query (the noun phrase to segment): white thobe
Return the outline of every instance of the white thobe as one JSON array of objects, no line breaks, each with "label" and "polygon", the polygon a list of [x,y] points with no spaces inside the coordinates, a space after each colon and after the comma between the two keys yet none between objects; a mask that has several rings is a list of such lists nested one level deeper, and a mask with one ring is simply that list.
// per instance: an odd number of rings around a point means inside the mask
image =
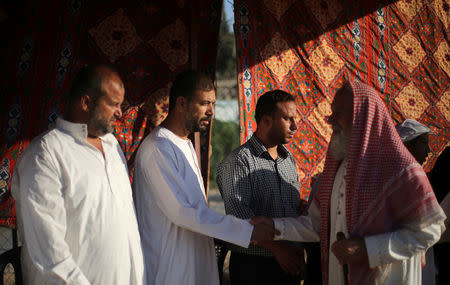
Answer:
[{"label": "white thobe", "polygon": [[218,269],[215,252],[213,237],[233,243],[243,247],[248,247],[253,228],[248,222],[231,216],[223,216],[208,208],[200,172],[192,143],[177,136],[168,129],[161,127],[156,127],[145,139],[139,149],[136,157],[135,178],[134,182],[138,219],[143,245],[145,261],[148,279],[148,284],[165,285],[191,284],[196,285],[212,285],[219,284]]},{"label": "white thobe", "polygon": [[145,280],[142,250],[126,162],[117,140],[110,133],[100,138],[105,156],[96,148],[87,142],[87,126],[58,119],[55,128],[32,141],[23,154],[16,166],[12,184],[12,194],[15,199],[18,219],[19,233],[23,240],[22,263],[25,284],[83,284],[114,284],[118,285],[131,284],[143,284]]},{"label": "white thobe", "polygon": [[[391,271],[384,284],[388,285],[403,284],[421,284],[421,253],[425,252],[427,248],[439,240],[441,233],[441,224],[433,224],[425,228],[419,230],[412,225],[411,228],[402,228],[396,231],[372,236],[364,237],[369,261],[369,266],[373,268],[387,264],[391,264]],[[343,161],[338,169],[333,186],[330,204],[330,215],[329,274],[328,284],[333,285],[344,285],[343,267],[339,263],[336,257],[331,251],[331,246],[336,240],[336,233],[343,232],[348,239],[345,208],[345,177],[346,163]],[[306,242],[319,240],[320,211],[316,203],[313,202],[308,212],[308,216],[301,216],[297,218],[280,218],[274,219],[275,228],[282,233],[275,238],[281,240],[302,241]]]}]

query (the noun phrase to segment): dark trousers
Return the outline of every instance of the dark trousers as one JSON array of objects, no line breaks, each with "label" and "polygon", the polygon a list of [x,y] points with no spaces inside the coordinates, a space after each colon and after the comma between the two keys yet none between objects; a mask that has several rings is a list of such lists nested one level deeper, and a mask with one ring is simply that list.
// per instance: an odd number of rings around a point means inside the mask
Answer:
[{"label": "dark trousers", "polygon": [[312,242],[310,243],[301,243],[307,254],[307,259],[306,268],[307,274],[304,279],[304,285],[311,285],[322,284],[321,260],[320,251],[320,242]]},{"label": "dark trousers", "polygon": [[440,285],[446,285],[450,284],[450,243],[443,243],[439,244],[436,244],[433,246],[435,259],[435,263],[438,270],[437,280],[437,284]]},{"label": "dark trousers", "polygon": [[266,257],[250,255],[233,252],[231,252],[229,269],[230,273],[230,280],[232,285],[262,285],[266,284],[271,285],[275,284],[280,285],[291,284],[300,285],[300,276],[293,276],[283,271],[274,257]]}]

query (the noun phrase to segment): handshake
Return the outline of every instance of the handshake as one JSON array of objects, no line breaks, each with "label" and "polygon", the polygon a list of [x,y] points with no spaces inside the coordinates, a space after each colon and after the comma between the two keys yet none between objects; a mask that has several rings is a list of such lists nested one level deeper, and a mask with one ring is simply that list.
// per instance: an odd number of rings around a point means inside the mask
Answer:
[{"label": "handshake", "polygon": [[250,223],[255,226],[254,227],[251,238],[251,243],[256,244],[266,241],[271,241],[274,239],[275,235],[280,235],[280,232],[274,228],[274,223],[272,219],[270,218],[265,217],[261,216],[254,216],[250,221]]}]

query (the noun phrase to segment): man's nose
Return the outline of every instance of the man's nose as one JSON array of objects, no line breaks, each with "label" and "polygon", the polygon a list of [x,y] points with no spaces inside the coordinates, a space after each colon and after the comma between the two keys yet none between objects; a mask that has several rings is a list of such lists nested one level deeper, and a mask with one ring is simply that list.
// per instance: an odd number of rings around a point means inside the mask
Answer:
[{"label": "man's nose", "polygon": [[209,105],[206,113],[207,115],[212,116],[214,115],[214,105],[210,104],[212,105]]},{"label": "man's nose", "polygon": [[332,124],[335,123],[335,118],[334,114],[332,114],[328,116],[325,116],[325,120],[328,124]]},{"label": "man's nose", "polygon": [[292,131],[296,131],[298,128],[295,120],[292,120],[290,126],[290,130]]},{"label": "man's nose", "polygon": [[120,107],[116,110],[115,115],[117,118],[121,118],[122,116],[122,111]]}]

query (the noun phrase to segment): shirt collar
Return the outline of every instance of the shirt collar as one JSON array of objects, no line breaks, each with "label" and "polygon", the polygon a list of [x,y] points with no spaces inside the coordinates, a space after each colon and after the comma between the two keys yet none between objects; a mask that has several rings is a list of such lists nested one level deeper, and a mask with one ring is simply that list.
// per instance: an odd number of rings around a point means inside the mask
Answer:
[{"label": "shirt collar", "polygon": [[[259,139],[256,135],[252,135],[252,136],[249,140],[249,142],[253,147],[255,151],[256,156],[260,157],[263,153],[267,152],[268,153],[267,149]],[[284,145],[278,145],[278,149],[279,157],[283,159],[287,158],[289,153],[287,149]]]},{"label": "shirt collar", "polygon": [[[60,130],[69,134],[78,140],[85,142],[87,141],[88,132],[87,125],[87,124],[74,123],[63,119],[64,118],[58,117],[56,121],[56,127]],[[112,143],[112,139],[111,134],[107,134],[103,136],[98,137],[104,142]]]}]

